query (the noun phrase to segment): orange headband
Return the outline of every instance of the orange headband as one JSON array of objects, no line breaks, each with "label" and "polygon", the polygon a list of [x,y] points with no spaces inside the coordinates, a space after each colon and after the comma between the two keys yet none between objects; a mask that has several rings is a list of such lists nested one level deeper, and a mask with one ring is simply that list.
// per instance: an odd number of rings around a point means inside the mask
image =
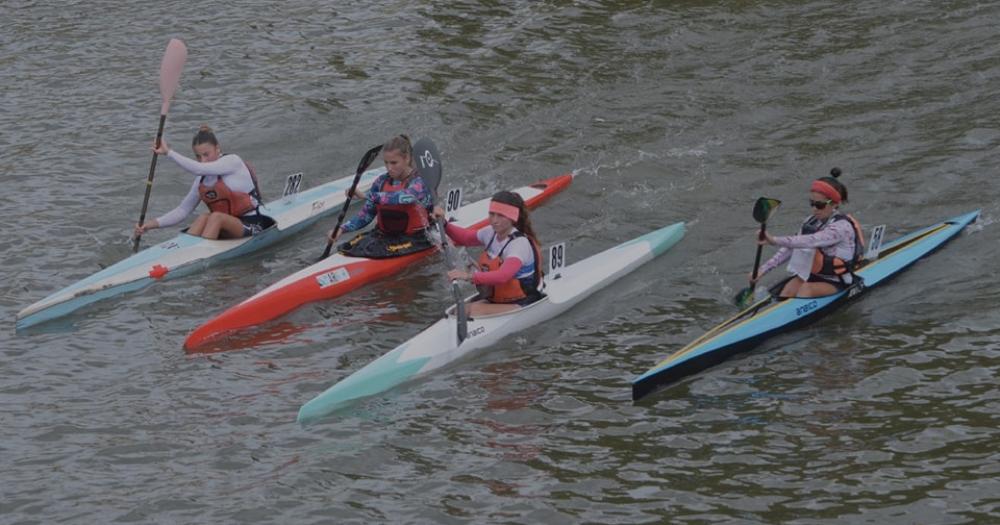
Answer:
[{"label": "orange headband", "polygon": [[842,200],[840,194],[833,186],[826,182],[821,180],[816,180],[812,182],[811,191],[822,194],[827,197],[835,203],[840,204]]},{"label": "orange headband", "polygon": [[490,212],[498,214],[507,218],[514,222],[517,222],[520,212],[517,206],[490,200],[489,209]]}]

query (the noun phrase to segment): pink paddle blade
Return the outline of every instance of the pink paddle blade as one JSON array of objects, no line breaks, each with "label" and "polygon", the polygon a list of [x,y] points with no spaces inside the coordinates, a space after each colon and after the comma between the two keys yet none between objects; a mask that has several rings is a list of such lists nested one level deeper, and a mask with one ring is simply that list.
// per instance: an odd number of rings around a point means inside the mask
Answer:
[{"label": "pink paddle blade", "polygon": [[171,39],[168,44],[161,63],[160,74],[160,89],[162,100],[161,115],[166,115],[168,111],[171,99],[179,84],[180,77],[187,57],[187,49],[184,43],[178,39]]}]

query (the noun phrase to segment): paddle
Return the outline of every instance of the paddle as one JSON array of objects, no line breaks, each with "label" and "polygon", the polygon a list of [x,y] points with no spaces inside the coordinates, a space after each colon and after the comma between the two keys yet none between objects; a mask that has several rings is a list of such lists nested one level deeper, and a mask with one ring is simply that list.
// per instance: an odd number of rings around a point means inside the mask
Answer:
[{"label": "paddle", "polygon": [[[413,147],[413,152],[419,173],[424,182],[432,191],[435,204],[440,200],[437,190],[442,176],[442,165],[437,147],[430,139],[422,138]],[[467,336],[467,317],[465,306],[457,280],[451,280],[453,296],[456,304],[457,330],[458,341],[460,345]],[[445,255],[447,265],[449,270],[454,269],[455,266],[445,231],[445,219],[436,221],[441,239],[442,249]]]},{"label": "paddle", "polygon": [[442,176],[442,165],[440,159],[440,155],[434,142],[426,138],[422,138],[415,143],[412,149],[415,163],[418,171],[425,184],[432,192],[435,203],[436,204],[438,200],[437,190]]},{"label": "paddle", "polygon": [[[761,224],[758,236],[759,239],[764,239],[766,230],[766,222],[781,203],[781,201],[764,197],[759,197],[755,203],[753,211],[753,216],[754,220]],[[753,297],[762,253],[762,245],[758,244],[756,251],[755,260],[750,285],[739,292],[734,299],[735,304],[741,308],[745,308],[751,301]]]},{"label": "paddle", "polygon": [[[457,328],[457,334],[459,346],[464,341],[467,336],[468,332],[467,324],[468,322],[464,299],[462,298],[460,288],[457,280],[451,280],[452,292],[456,306]],[[453,259],[445,230],[445,223],[446,219],[437,220],[437,224],[441,238],[442,249],[445,255],[447,265],[449,270],[455,269],[455,265]]]},{"label": "paddle", "polygon": [[[348,194],[333,230],[335,232],[340,228],[346,216],[350,204],[362,175],[377,157],[382,148],[382,145],[378,145],[367,151],[358,166],[357,170]],[[329,239],[325,249],[319,260],[323,260],[330,255],[334,241]]]},{"label": "paddle", "polygon": [[[179,83],[180,76],[187,57],[187,50],[185,45],[180,39],[170,39],[161,62],[160,73],[160,91],[162,100],[159,123],[155,143],[157,149],[161,143],[165,122],[171,99]],[[140,225],[144,224],[158,155],[154,151],[152,158],[147,180],[144,198],[138,223]],[[133,252],[137,252],[140,244],[141,235],[136,235],[134,241]]]}]

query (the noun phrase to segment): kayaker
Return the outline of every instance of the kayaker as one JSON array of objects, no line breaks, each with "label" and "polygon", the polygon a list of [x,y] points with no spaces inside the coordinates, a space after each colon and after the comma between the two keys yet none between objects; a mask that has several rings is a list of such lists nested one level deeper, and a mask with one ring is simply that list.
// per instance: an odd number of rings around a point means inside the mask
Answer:
[{"label": "kayaker", "polygon": [[[448,272],[448,278],[468,281],[480,287],[479,298],[469,304],[468,313],[470,317],[500,313],[513,310],[542,298],[538,288],[541,280],[539,243],[533,230],[526,206],[520,195],[509,191],[500,191],[492,197],[489,207],[489,224],[478,231],[463,228],[450,223],[446,225],[446,234],[460,246],[486,246],[478,261],[479,271],[452,270]],[[443,216],[443,210],[437,208],[434,215]]]},{"label": "kayaker", "polygon": [[840,211],[840,206],[848,201],[848,190],[838,179],[842,173],[839,168],[833,168],[829,176],[820,178],[812,182],[809,193],[809,202],[813,213],[804,222],[798,235],[777,237],[766,233],[764,239],[759,239],[758,243],[779,246],[778,252],[760,267],[758,278],[789,260],[788,270],[795,275],[784,285],[779,297],[819,297],[833,294],[850,286],[854,280],[853,267],[860,259],[864,250],[864,239],[858,222],[851,216]]},{"label": "kayaker", "polygon": [[429,223],[428,217],[433,205],[432,191],[425,184],[414,164],[412,145],[407,135],[397,135],[383,145],[382,154],[387,173],[376,178],[366,194],[356,189],[354,197],[365,201],[359,213],[347,221],[339,229],[328,232],[328,238],[335,242],[342,234],[359,230],[376,220],[376,228],[340,245],[339,251],[347,255],[371,258],[384,258],[400,256],[433,247],[426,234]]},{"label": "kayaker", "polygon": [[223,155],[217,137],[209,126],[203,124],[192,139],[192,147],[196,159],[190,159],[171,149],[164,138],[158,147],[154,145],[153,151],[159,155],[165,155],[195,177],[188,193],[176,208],[157,218],[136,226],[135,233],[141,235],[152,229],[171,226],[180,222],[194,211],[200,201],[206,204],[210,211],[199,216],[188,229],[186,233],[208,239],[237,238],[254,235],[261,232],[270,219],[258,213],[259,197],[255,177],[249,164],[234,154]]}]

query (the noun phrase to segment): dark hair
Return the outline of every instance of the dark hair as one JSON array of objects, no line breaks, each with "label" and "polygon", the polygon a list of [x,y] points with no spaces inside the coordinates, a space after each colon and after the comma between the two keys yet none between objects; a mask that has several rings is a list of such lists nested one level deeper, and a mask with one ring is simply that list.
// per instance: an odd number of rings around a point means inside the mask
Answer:
[{"label": "dark hair", "polygon": [[206,124],[202,124],[199,128],[192,141],[192,147],[206,143],[210,144],[217,147],[219,143],[212,129]]},{"label": "dark hair", "polygon": [[385,143],[383,144],[382,151],[394,151],[398,152],[405,157],[409,157],[410,161],[410,166],[414,167],[414,160],[412,156],[413,150],[410,138],[405,134],[400,134],[390,139]]},{"label": "dark hair", "polygon": [[822,181],[832,186],[837,190],[841,197],[841,202],[845,203],[848,202],[848,191],[845,185],[837,179],[842,173],[841,168],[835,167],[830,170],[830,176],[821,177],[818,180]]},{"label": "dark hair", "polygon": [[518,230],[531,239],[533,243],[537,246],[539,243],[538,239],[534,232],[523,198],[519,194],[509,191],[501,191],[494,194],[491,200],[501,203],[515,206],[519,209],[518,219],[514,225]]}]

